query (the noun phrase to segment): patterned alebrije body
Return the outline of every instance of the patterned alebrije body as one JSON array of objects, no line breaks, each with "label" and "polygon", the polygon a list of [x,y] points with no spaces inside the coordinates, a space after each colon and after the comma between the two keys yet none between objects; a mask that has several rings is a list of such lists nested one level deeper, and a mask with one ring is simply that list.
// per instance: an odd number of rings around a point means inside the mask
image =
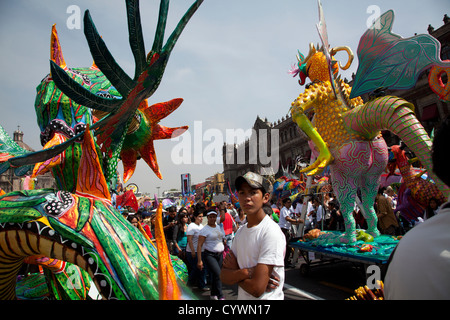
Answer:
[{"label": "patterned alebrije body", "polygon": [[[314,109],[314,125],[318,133],[329,148],[330,153],[334,160],[330,165],[332,187],[339,202],[344,219],[346,232],[337,239],[326,239],[330,242],[349,243],[356,241],[356,225],[352,214],[354,207],[356,192],[360,188],[365,217],[368,224],[368,232],[374,236],[380,235],[377,229],[377,219],[373,205],[380,181],[380,177],[386,166],[388,158],[387,146],[381,137],[367,139],[360,134],[346,130],[343,118],[347,111],[363,102],[360,98],[349,99],[350,89],[348,85],[342,81],[337,81],[336,85],[342,93],[340,97],[336,99],[329,81],[315,83],[310,86],[293,102],[293,114],[300,108],[304,110]],[[329,233],[326,237],[335,235]]]},{"label": "patterned alebrije body", "polygon": [[42,273],[34,273],[18,277],[16,287],[16,296],[18,300],[87,300],[90,287],[90,278],[87,272],[73,264],[54,259],[48,259],[58,262],[61,266],[57,271],[52,268],[43,267]]},{"label": "patterned alebrije body", "polygon": [[298,97],[291,105],[295,108],[301,108],[305,111],[310,109],[314,109],[314,118],[313,123],[317,130],[328,145],[330,149],[337,147],[344,143],[361,137],[357,132],[353,133],[345,130],[342,117],[344,113],[354,107],[363,103],[362,99],[359,97],[349,100],[350,86],[340,79],[337,84],[343,93],[342,97],[336,98],[333,93],[331,83],[327,81],[312,84],[302,93]]},{"label": "patterned alebrije body", "polygon": [[[35,107],[38,123],[41,130],[41,144],[44,146],[52,139],[59,137],[58,145],[84,131],[87,124],[92,125],[98,120],[95,116],[95,111],[82,105],[78,104],[68,97],[58,88],[49,74],[37,88],[37,93]],[[70,146],[58,156],[60,158],[59,162],[51,166],[51,170],[59,189],[71,192],[75,192],[79,164],[81,156],[80,140]],[[78,83],[84,87],[90,89],[95,95],[120,98],[120,95],[97,67],[93,66],[89,68],[66,68],[66,72]],[[108,182],[116,177],[116,171],[114,165],[111,165],[109,170],[105,170],[105,176]],[[35,175],[45,173],[49,162],[55,159],[50,159],[35,168]],[[115,159],[109,159],[110,162],[117,164],[117,155]],[[97,153],[102,157],[102,152]]]},{"label": "patterned alebrije body", "polygon": [[408,147],[415,154],[434,181],[445,199],[449,196],[450,190],[434,173],[432,169],[432,162],[431,158],[432,142],[426,131],[414,114],[414,106],[410,103],[400,98],[391,96],[387,96],[381,98],[375,99],[357,108],[354,108],[343,116],[344,124],[349,131],[361,134],[365,137],[370,138],[379,134],[379,130],[388,130],[396,134]]},{"label": "patterned alebrije body", "polygon": [[21,276],[17,278],[16,293],[16,298],[19,300],[47,300],[51,299],[50,293],[48,287],[44,273],[33,273],[25,276]]},{"label": "patterned alebrije body", "polygon": [[399,169],[403,179],[403,183],[411,190],[412,196],[418,204],[419,203],[424,209],[428,205],[431,198],[436,198],[441,204],[447,200],[442,193],[433,182],[424,179],[416,173],[412,166],[409,162],[404,151],[397,145],[393,145],[395,146],[391,146],[391,150],[394,154],[396,163]]},{"label": "patterned alebrije body", "polygon": [[35,256],[30,256],[24,259],[24,263],[31,265],[38,265],[41,273],[45,273],[47,279],[49,279],[48,286],[53,299],[62,300],[60,299],[69,300],[86,300],[90,289],[90,278],[87,272],[72,263],[56,259],[52,259],[42,255],[33,255]]},{"label": "patterned alebrije body", "polygon": [[386,145],[384,139],[380,138],[370,141],[350,141],[331,151],[335,160],[330,166],[333,188],[339,201],[341,212],[343,213],[346,233],[343,238],[346,239],[353,239],[356,226],[350,217],[353,213],[356,193],[360,188],[363,207],[362,211],[368,225],[368,233],[374,236],[378,236],[377,222],[378,222],[373,206],[374,199],[377,193],[381,178],[381,175],[385,168],[388,160],[388,154]]},{"label": "patterned alebrije body", "polygon": [[43,269],[48,286],[53,300],[87,300],[91,284],[90,283],[90,277],[88,273],[79,267],[71,263],[59,260],[62,265],[60,269],[55,271],[47,268]]},{"label": "patterned alebrije body", "polygon": [[[0,269],[9,271],[0,275],[0,299],[14,299],[17,274],[25,259],[30,256],[42,255],[50,258],[69,262],[77,265],[88,272],[104,299],[158,299],[158,259],[156,247],[148,241],[142,233],[128,222],[108,201],[90,199],[72,194],[68,192],[43,189],[44,190],[21,191],[10,193],[0,198],[0,257]],[[186,270],[184,265],[176,258],[173,263],[181,288],[186,278]],[[69,298],[61,290],[53,288],[61,294],[59,298]],[[73,276],[66,271],[61,278]],[[53,271],[49,276],[56,276]]]}]

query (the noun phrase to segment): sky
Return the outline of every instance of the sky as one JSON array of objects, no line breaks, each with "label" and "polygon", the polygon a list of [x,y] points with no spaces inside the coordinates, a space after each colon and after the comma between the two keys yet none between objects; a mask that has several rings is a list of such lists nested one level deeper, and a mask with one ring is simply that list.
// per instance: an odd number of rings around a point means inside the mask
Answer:
[{"label": "sky", "polygon": [[[316,44],[320,41],[316,27],[318,20],[317,0],[205,0],[188,24],[174,48],[161,83],[155,94],[149,98],[149,104],[180,98],[185,100],[178,109],[159,123],[168,127],[189,126],[189,130],[178,140],[155,140],[155,150],[163,179],[159,180],[143,160],[138,161],[136,172],[128,182],[138,184],[139,191],[154,194],[171,189],[181,189],[181,174],[190,173],[194,185],[217,173],[224,171],[220,151],[228,130],[251,129],[258,115],[273,123],[287,115],[292,101],[305,89],[288,72],[296,62],[297,49],[306,55],[310,41]],[[36,88],[49,71],[50,34],[52,25],[56,24],[65,60],[69,67],[86,67],[92,65],[92,58],[83,33],[82,16],[88,8],[97,29],[117,62],[132,77],[134,73],[134,60],[129,46],[125,4],[124,0],[46,0],[34,1],[16,0],[0,2],[0,40],[1,50],[0,69],[2,73],[0,80],[0,125],[12,136],[19,125],[24,134],[24,142],[37,151],[42,149],[34,107]],[[359,64],[356,52],[360,38],[376,15],[391,9],[396,13],[392,32],[406,38],[417,33],[426,33],[429,23],[436,29],[443,25],[443,15],[449,12],[448,0],[339,0],[322,0],[330,46],[349,46],[356,55],[352,67],[340,73],[349,80]],[[159,10],[159,0],[141,0],[140,11],[147,53],[152,46]],[[172,31],[193,0],[171,0],[166,31],[166,40]],[[339,53],[336,58],[346,61],[345,53]],[[235,142],[240,143],[246,138],[241,136]],[[119,173],[123,173],[122,163],[119,163]],[[180,149],[190,152],[180,153]]]}]

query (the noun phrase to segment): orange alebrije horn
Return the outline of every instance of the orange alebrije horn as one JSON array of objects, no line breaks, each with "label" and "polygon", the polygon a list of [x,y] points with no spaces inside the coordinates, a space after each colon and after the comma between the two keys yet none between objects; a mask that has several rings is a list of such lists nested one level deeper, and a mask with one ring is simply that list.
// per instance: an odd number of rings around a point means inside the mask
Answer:
[{"label": "orange alebrije horn", "polygon": [[155,228],[155,235],[157,247],[158,257],[158,280],[159,300],[176,300],[180,299],[180,290],[176,281],[176,276],[171,262],[169,253],[167,245],[164,234],[162,220],[162,204],[160,202],[156,213]]},{"label": "orange alebrije horn", "polygon": [[89,130],[89,125],[87,125],[85,130],[84,139],[82,143],[82,153],[78,170],[78,175],[76,193],[86,196],[88,195],[103,199],[111,200],[111,196],[103,172],[92,136]]},{"label": "orange alebrije horn", "polygon": [[53,24],[52,29],[51,35],[50,52],[50,59],[64,69],[66,65],[62,52],[61,46],[59,40],[58,34],[56,28],[56,24]]}]

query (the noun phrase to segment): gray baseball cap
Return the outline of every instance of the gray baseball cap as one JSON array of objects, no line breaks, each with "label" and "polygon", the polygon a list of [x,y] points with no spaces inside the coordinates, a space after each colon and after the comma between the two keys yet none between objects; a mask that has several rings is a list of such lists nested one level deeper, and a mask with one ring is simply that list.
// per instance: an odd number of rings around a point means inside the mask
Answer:
[{"label": "gray baseball cap", "polygon": [[235,185],[237,190],[239,190],[242,185],[243,182],[247,182],[252,188],[259,189],[263,189],[264,193],[269,193],[271,194],[273,190],[273,186],[272,185],[267,179],[260,175],[250,171],[245,174],[245,175],[237,177],[235,181]]}]

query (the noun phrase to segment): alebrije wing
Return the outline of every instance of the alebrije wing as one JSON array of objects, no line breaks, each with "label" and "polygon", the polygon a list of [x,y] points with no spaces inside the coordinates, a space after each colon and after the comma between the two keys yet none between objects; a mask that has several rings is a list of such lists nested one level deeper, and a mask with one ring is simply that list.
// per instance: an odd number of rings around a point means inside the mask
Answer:
[{"label": "alebrije wing", "polygon": [[23,156],[32,152],[28,151],[16,143],[8,134],[0,124],[0,174],[11,168],[15,168],[14,171],[15,175],[22,176],[33,169],[32,165],[18,166],[12,165],[9,160],[15,157],[19,156]]},{"label": "alebrije wing", "polygon": [[405,39],[391,32],[394,19],[394,12],[390,10],[379,17],[360,39],[357,52],[359,61],[359,65],[355,77],[351,93],[350,98],[354,98],[363,94],[372,92],[379,88],[400,89],[408,89],[413,87],[421,73],[434,65],[445,66],[450,66],[450,64],[442,61],[439,56],[440,52],[440,42],[429,34],[421,34]]}]

